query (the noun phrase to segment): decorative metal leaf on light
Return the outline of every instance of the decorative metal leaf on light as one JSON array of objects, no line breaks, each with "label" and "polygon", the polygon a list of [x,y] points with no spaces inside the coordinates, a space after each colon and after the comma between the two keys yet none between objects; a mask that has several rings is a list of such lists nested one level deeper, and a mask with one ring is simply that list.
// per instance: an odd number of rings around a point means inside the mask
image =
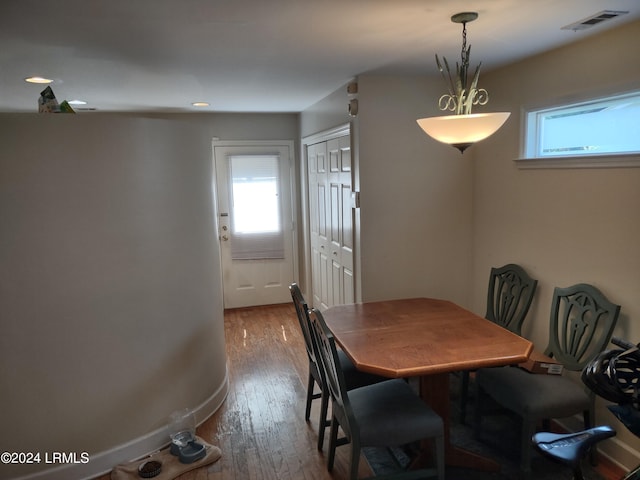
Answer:
[{"label": "decorative metal leaf on light", "polygon": [[485,105],[488,101],[488,92],[484,89],[478,89],[477,85],[480,72],[481,62],[477,66],[470,85],[467,85],[468,81],[468,72],[471,46],[466,47],[466,24],[468,20],[461,20],[458,22],[463,23],[463,43],[461,53],[461,63],[456,62],[455,74],[453,76],[447,60],[443,55],[441,63],[436,53],[436,64],[447,86],[449,93],[441,96],[439,100],[439,108],[444,111],[451,111],[458,115],[471,113],[473,105]]}]

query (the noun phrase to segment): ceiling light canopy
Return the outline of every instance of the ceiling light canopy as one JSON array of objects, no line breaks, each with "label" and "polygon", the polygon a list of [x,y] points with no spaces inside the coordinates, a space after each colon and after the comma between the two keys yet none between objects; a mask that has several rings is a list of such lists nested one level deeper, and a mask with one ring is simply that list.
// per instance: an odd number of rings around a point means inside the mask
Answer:
[{"label": "ceiling light canopy", "polygon": [[463,39],[460,64],[456,63],[455,72],[451,72],[450,66],[445,57],[441,61],[436,53],[436,64],[448,87],[448,93],[441,96],[439,100],[439,110],[454,112],[454,115],[417,119],[418,125],[430,136],[439,141],[453,146],[459,149],[461,153],[472,144],[488,137],[497,131],[510,116],[509,112],[471,114],[473,105],[484,105],[488,103],[489,96],[486,90],[477,87],[481,63],[477,66],[472,78],[468,75],[470,51],[471,47],[466,45],[466,24],[478,18],[478,14],[474,12],[462,12],[452,16],[451,21],[455,23],[462,23],[463,27],[462,35]]}]

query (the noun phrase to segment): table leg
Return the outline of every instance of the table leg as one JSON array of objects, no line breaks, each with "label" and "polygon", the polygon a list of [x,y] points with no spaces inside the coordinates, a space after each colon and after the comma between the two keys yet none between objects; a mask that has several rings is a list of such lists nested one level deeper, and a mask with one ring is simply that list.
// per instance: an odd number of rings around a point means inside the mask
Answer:
[{"label": "table leg", "polygon": [[420,377],[420,395],[430,407],[440,415],[444,423],[445,447],[445,461],[447,465],[452,466],[470,468],[478,470],[494,472],[500,470],[500,466],[497,462],[493,460],[451,444],[450,439],[450,406],[449,373],[442,373],[440,374],[427,375]]}]

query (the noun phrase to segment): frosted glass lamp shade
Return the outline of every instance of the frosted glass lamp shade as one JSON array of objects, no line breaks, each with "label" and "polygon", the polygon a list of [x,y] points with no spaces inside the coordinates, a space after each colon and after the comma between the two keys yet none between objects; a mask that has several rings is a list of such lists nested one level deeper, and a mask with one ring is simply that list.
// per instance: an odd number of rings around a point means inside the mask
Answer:
[{"label": "frosted glass lamp shade", "polygon": [[483,113],[463,115],[454,115],[423,118],[417,120],[418,125],[431,137],[443,143],[449,144],[457,148],[462,152],[471,145],[488,137],[494,133],[503,125],[510,115],[510,112],[497,112],[493,113]]}]

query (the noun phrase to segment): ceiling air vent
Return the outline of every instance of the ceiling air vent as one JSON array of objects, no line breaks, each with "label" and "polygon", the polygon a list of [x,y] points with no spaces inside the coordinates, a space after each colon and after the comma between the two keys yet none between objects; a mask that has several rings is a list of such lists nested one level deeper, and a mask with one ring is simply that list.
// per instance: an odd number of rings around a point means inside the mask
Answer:
[{"label": "ceiling air vent", "polygon": [[606,21],[610,20],[619,16],[624,15],[630,13],[627,11],[623,11],[605,10],[589,17],[569,25],[562,27],[563,30],[571,30],[575,31],[587,29]]}]

